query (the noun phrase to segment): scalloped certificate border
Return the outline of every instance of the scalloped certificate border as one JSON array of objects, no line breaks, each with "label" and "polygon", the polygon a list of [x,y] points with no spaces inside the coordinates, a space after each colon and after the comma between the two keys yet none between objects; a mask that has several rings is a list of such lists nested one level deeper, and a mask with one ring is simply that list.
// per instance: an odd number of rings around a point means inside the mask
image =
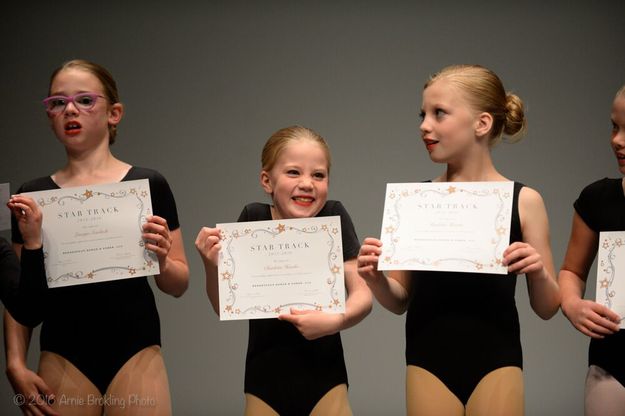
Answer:
[{"label": "scalloped certificate border", "polygon": [[[340,216],[323,217],[219,224],[215,225],[221,229],[222,248],[219,255],[218,271],[220,304],[220,320],[274,318],[283,313],[288,313],[291,306],[300,309],[310,309],[330,313],[343,313],[345,305],[344,275]],[[247,276],[241,276],[237,270],[238,262],[246,260],[233,254],[231,247],[235,241],[243,239],[256,239],[260,242],[270,243],[278,234],[282,237],[295,233],[300,238],[320,233],[326,237],[327,251],[321,261],[319,279],[324,279],[325,297],[312,302],[306,299],[301,300],[295,296],[291,299],[282,299],[282,301],[258,301],[247,304],[239,294],[242,285]]]},{"label": "scalloped certificate border", "polygon": [[[596,302],[601,304],[613,310],[621,316],[625,316],[625,300],[623,297],[625,283],[623,280],[623,270],[625,270],[625,253],[622,252],[625,245],[625,231],[614,231],[612,232],[600,232],[599,237],[596,290]],[[620,327],[625,329],[625,323],[621,321]]]},{"label": "scalloped certificate border", "polygon": [[[383,250],[378,266],[379,270],[419,270],[452,271],[479,273],[507,274],[507,268],[502,265],[502,254],[509,244],[514,182],[426,182],[422,183],[387,183],[386,195],[381,235]],[[470,202],[475,199],[490,199],[495,205],[495,215],[490,222],[492,228],[488,229],[491,248],[480,258],[449,257],[445,252],[431,258],[413,252],[408,256],[402,257],[400,230],[404,216],[410,214],[399,208],[404,201],[418,199],[428,203],[443,202],[451,197],[456,197],[462,193],[463,201]]]},{"label": "scalloped certificate border", "polygon": [[[26,193],[22,194],[32,197],[40,207],[44,216],[44,220],[42,228],[43,234],[44,260],[48,287],[52,288],[138,277],[159,274],[159,266],[156,254],[146,249],[142,234],[142,226],[152,211],[151,197],[148,178],[115,183],[75,187]],[[66,268],[57,264],[56,268],[62,269],[61,273],[51,274],[49,248],[53,244],[50,235],[50,222],[55,221],[56,216],[52,215],[60,207],[80,206],[82,208],[97,207],[96,203],[101,200],[122,199],[131,198],[137,209],[135,215],[136,232],[134,234],[137,246],[142,248],[139,257],[130,262],[126,261],[122,263],[91,266],[83,265],[75,269]],[[58,235],[53,239],[58,241]]]}]

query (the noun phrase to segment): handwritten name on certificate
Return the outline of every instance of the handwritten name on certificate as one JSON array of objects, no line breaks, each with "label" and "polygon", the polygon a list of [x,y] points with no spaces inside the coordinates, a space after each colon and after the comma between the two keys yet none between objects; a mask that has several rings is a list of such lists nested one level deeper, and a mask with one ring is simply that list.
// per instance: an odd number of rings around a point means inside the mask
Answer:
[{"label": "handwritten name on certificate", "polygon": [[43,213],[43,240],[44,260],[48,287],[52,288],[159,274],[158,260],[154,253],[146,249],[142,235],[142,226],[152,211],[149,183],[147,179],[108,184],[76,187],[26,193],[22,194],[32,198],[37,202]]},{"label": "handwritten name on certificate", "polygon": [[[600,232],[598,254],[596,292],[596,302],[604,305],[618,314],[621,318],[625,318],[625,231],[620,231],[616,232]],[[621,320],[620,328],[625,328],[625,323]]]},{"label": "handwritten name on certificate", "polygon": [[435,182],[431,183],[388,183],[387,187],[381,234],[382,250],[378,265],[379,270],[423,270],[507,274],[507,267],[502,265],[503,253],[509,244],[513,193],[513,182]]},{"label": "handwritten name on certificate", "polygon": [[219,254],[218,273],[220,308],[220,320],[271,318],[290,312],[290,308],[314,310],[330,313],[343,313],[345,309],[345,295],[340,216],[217,224],[222,233],[221,250]]}]

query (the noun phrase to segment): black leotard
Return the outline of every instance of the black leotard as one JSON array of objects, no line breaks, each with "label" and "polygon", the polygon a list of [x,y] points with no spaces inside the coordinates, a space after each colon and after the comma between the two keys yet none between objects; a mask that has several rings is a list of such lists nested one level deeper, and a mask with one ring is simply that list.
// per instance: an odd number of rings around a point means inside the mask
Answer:
[{"label": "black leotard", "polygon": [[[418,271],[412,273],[411,296],[406,322],[406,364],[420,367],[430,372],[443,382],[465,406],[476,385],[485,375],[496,369],[507,366],[522,367],[522,356],[519,321],[514,297],[517,278],[515,274],[501,275],[474,273]],[[523,185],[515,181],[511,224],[510,243],[522,240],[518,203],[518,196]]]},{"label": "black leotard", "polygon": [[[615,179],[605,178],[586,186],[574,204],[575,210],[588,227],[598,234],[602,231],[625,231],[625,197],[622,185],[622,179]],[[616,333],[601,339],[591,339],[588,357],[588,365],[597,365],[609,373],[625,387],[625,361],[621,357],[625,349],[625,330],[622,329]]]},{"label": "black leotard", "polygon": [[[334,387],[341,384],[347,384],[347,376],[340,334],[329,335],[312,341],[306,340],[291,323],[274,319],[257,319],[249,321],[249,337],[246,364],[244,391],[260,398],[282,416],[308,415],[323,396]],[[359,243],[351,220],[347,212],[339,201],[328,201],[317,217],[340,215],[344,261],[357,257]],[[238,222],[268,220],[272,219],[270,208],[267,204],[254,203],[246,206],[239,217]]]},{"label": "black leotard", "polygon": [[[134,354],[151,345],[160,345],[160,323],[153,294],[146,277],[48,289],[46,284],[42,250],[27,250],[22,248],[22,265],[38,272],[30,273],[25,282],[19,283],[29,285],[32,290],[40,290],[37,301],[32,304],[30,315],[25,321],[33,326],[43,321],[40,337],[40,349],[58,354],[72,363],[104,394],[117,372]],[[144,168],[132,167],[121,181],[144,179],[149,180],[154,215],[165,218],[171,231],[179,228],[176,204],[169,186],[164,177],[156,171]],[[36,179],[25,184],[19,189],[18,193],[60,188],[49,176]],[[13,217],[13,242],[24,243]]]}]

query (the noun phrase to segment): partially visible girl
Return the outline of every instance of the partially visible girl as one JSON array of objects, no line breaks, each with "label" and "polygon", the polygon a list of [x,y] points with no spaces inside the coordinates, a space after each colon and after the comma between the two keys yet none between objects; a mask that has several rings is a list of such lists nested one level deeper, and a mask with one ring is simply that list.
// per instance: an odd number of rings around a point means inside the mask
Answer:
[{"label": "partially visible girl", "polygon": [[[625,361],[622,356],[625,351],[625,331],[620,328],[621,317],[605,306],[591,300],[583,299],[588,274],[599,246],[599,233],[603,231],[625,231],[625,178],[604,178],[593,183],[584,188],[575,203],[571,234],[564,262],[559,274],[559,282],[562,293],[562,311],[576,329],[591,338],[585,389],[585,416],[621,416],[625,414]],[[611,144],[621,175],[625,175],[625,85],[617,93],[612,104],[611,119],[612,125]],[[616,279],[625,278],[617,274]]]}]

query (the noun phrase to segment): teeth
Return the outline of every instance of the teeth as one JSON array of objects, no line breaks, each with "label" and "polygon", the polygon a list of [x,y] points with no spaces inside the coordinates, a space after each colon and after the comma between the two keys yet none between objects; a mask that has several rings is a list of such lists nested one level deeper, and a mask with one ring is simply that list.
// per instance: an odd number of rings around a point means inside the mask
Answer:
[{"label": "teeth", "polygon": [[313,198],[309,197],[294,197],[293,199],[297,201],[305,202],[309,202],[313,200]]}]

